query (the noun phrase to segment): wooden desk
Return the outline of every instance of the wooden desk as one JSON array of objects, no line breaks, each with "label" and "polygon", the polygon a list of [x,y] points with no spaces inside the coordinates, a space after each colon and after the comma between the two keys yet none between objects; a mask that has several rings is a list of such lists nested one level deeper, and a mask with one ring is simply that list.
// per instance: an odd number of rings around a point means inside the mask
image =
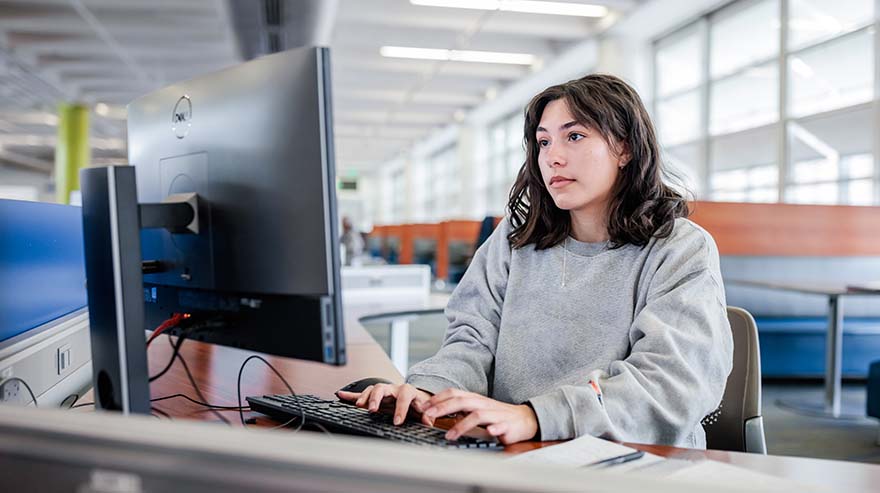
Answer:
[{"label": "wooden desk", "polygon": [[[325,398],[334,398],[334,392],[352,381],[371,376],[383,377],[395,382],[402,382],[403,378],[393,365],[383,350],[358,323],[346,332],[348,365],[341,367],[294,359],[263,355],[287,380],[297,393],[312,394]],[[254,352],[186,340],[181,349],[181,354],[186,361],[202,393],[209,402],[216,405],[237,406],[237,379],[241,363]],[[282,381],[260,360],[251,360],[245,368],[242,377],[242,400],[247,396],[290,392]],[[195,397],[195,393],[178,359],[165,375],[151,384],[151,398],[181,393]],[[203,420],[218,420],[215,414],[182,398],[176,398],[153,403],[153,407],[175,417]],[[166,365],[173,351],[165,336],[160,336],[151,346],[148,355],[151,375]],[[258,413],[245,412],[245,417],[257,417],[259,425],[271,426],[275,424]],[[237,411],[222,411],[233,424],[241,425]]]},{"label": "wooden desk", "polygon": [[[666,457],[690,460],[716,460],[804,483],[829,487],[838,491],[876,491],[876,485],[880,484],[880,466],[859,463],[715,451],[696,450],[654,445],[626,444],[632,447]],[[293,359],[265,356],[285,377],[297,392],[313,394],[331,399],[335,390],[354,380],[369,376],[381,376],[400,383],[403,378],[380,347],[359,323],[347,323],[349,364],[341,368]],[[213,404],[237,406],[236,383],[240,365],[252,352],[211,345],[188,340],[180,349],[206,399]],[[262,362],[254,360],[248,363],[242,378],[242,396],[289,392],[282,382]],[[181,364],[177,360],[166,375],[151,384],[152,398],[180,393],[196,397]],[[213,413],[182,398],[176,398],[154,403],[154,407],[176,418],[212,421],[220,421]],[[152,374],[166,364],[172,352],[166,337],[161,335],[151,346],[148,354]],[[505,453],[514,454],[552,445],[560,442],[526,442],[507,447]],[[245,412],[245,417],[257,417],[257,426],[273,427],[277,423],[257,413]],[[234,426],[241,426],[237,411],[221,411]],[[83,396],[83,402],[91,401],[91,395]]]}]

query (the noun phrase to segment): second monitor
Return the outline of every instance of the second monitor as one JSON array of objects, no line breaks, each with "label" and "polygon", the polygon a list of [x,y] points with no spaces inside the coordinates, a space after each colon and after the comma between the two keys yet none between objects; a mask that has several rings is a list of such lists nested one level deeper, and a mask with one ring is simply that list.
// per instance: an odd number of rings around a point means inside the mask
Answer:
[{"label": "second monitor", "polygon": [[199,198],[197,235],[157,229],[141,231],[143,260],[161,260],[161,272],[143,275],[146,326],[153,329],[176,313],[200,314],[216,320],[209,330],[193,333],[190,338],[257,351],[339,365],[346,362],[341,301],[332,122],[329,51],[324,48],[303,48],[268,56],[206,76],[169,86],[133,101],[128,108],[129,162],[136,167],[138,202],[159,203],[174,194],[197,193]]}]

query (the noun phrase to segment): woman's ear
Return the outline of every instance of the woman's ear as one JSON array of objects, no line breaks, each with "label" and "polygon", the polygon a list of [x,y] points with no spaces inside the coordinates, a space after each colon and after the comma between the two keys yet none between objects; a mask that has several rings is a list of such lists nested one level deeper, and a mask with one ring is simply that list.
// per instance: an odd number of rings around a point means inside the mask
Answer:
[{"label": "woman's ear", "polygon": [[618,168],[622,169],[632,160],[632,156],[627,147],[624,144],[622,151],[618,156]]}]

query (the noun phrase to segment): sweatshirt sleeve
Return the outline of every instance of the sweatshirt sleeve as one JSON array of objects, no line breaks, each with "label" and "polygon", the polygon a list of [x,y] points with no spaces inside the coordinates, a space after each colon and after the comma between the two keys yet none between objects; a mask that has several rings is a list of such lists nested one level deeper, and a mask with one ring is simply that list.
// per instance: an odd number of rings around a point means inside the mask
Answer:
[{"label": "sweatshirt sleeve", "polygon": [[449,299],[445,313],[449,323],[442,346],[434,356],[411,367],[406,382],[433,394],[450,387],[486,395],[490,392],[491,378],[501,318],[501,311],[507,284],[511,252],[507,237],[510,227],[506,217],[488,239],[476,252],[468,269]]},{"label": "sweatshirt sleeve", "polygon": [[733,341],[727,315],[716,246],[708,234],[699,229],[699,238],[661,256],[650,281],[645,305],[636,315],[629,331],[631,351],[625,359],[611,362],[605,369],[586,368],[576,377],[577,385],[565,385],[529,400],[537,416],[542,440],[566,439],[587,434],[615,440],[645,443],[686,443],[703,417],[719,405],[732,365]]}]

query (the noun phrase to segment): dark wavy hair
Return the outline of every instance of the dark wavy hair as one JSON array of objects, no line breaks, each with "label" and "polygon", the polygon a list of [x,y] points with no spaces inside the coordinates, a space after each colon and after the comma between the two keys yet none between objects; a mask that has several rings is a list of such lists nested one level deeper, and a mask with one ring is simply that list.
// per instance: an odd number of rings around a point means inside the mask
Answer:
[{"label": "dark wavy hair", "polygon": [[526,158],[511,189],[507,208],[513,227],[507,238],[514,249],[533,243],[536,249],[546,249],[559,244],[571,233],[570,213],[556,206],[543,181],[538,162],[539,149],[536,134],[544,109],[552,101],[564,99],[577,122],[600,133],[611,149],[628,154],[630,159],[621,170],[612,189],[607,221],[610,245],[614,249],[629,244],[645,246],[652,237],[668,237],[672,232],[675,219],[689,215],[687,199],[666,182],[678,179],[662,165],[656,134],[650,118],[637,92],[621,79],[611,75],[592,74],[585,77],[547,88],[532,99],[525,109],[524,139]]}]

